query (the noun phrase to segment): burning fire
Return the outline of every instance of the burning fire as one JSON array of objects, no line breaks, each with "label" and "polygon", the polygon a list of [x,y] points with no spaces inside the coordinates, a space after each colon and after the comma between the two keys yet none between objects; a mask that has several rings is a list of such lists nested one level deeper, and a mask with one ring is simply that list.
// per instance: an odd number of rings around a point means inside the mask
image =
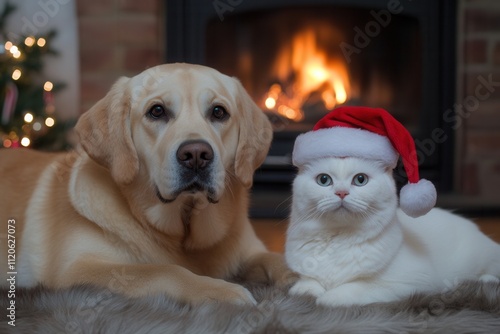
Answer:
[{"label": "burning fire", "polygon": [[306,29],[296,35],[292,40],[291,44],[285,46],[281,49],[274,66],[273,73],[279,83],[272,84],[264,97],[264,106],[269,110],[275,110],[281,115],[293,121],[301,121],[304,117],[303,106],[308,103],[322,102],[327,111],[339,104],[345,103],[349,97],[350,91],[347,68],[341,59],[330,59],[326,52],[318,47],[315,33],[313,29]]}]

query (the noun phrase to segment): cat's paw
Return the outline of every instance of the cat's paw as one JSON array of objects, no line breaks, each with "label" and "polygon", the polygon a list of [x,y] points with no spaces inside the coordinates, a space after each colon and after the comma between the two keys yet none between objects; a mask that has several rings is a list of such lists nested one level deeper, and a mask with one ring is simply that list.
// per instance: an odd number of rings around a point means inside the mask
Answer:
[{"label": "cat's paw", "polygon": [[295,283],[289,291],[290,295],[311,295],[317,297],[325,293],[325,289],[320,283],[315,280],[307,278],[301,278]]},{"label": "cat's paw", "polygon": [[482,275],[479,279],[479,281],[486,283],[496,283],[500,282],[500,279],[498,277],[488,274],[484,274],[486,275]]},{"label": "cat's paw", "polygon": [[356,304],[355,297],[348,291],[346,291],[340,287],[341,288],[336,288],[328,291],[322,295],[317,298],[316,303],[318,305],[333,307],[338,306],[350,306]]},{"label": "cat's paw", "polygon": [[382,291],[376,292],[374,287],[361,283],[352,282],[341,285],[333,289],[327,291],[317,298],[316,302],[318,305],[331,306],[342,306],[363,305],[383,301],[384,297],[379,294],[385,293]]}]

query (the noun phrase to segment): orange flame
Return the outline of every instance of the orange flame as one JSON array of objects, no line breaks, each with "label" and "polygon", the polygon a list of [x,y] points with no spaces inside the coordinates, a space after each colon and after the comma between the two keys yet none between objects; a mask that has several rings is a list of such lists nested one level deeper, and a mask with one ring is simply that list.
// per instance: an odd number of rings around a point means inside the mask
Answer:
[{"label": "orange flame", "polygon": [[310,28],[302,31],[293,37],[291,44],[285,45],[280,51],[276,60],[273,73],[281,84],[273,84],[265,95],[262,103],[267,109],[276,111],[283,116],[294,121],[301,121],[304,117],[303,106],[310,98],[312,93],[318,93],[324,106],[328,110],[347,101],[350,95],[350,89],[348,72],[345,63],[340,59],[331,59],[326,52],[318,47],[314,30]]}]

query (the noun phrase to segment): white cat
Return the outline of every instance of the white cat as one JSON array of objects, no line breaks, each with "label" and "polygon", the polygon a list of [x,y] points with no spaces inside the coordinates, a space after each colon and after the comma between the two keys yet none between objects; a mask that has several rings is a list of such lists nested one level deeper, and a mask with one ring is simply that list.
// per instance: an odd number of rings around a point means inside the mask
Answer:
[{"label": "white cat", "polygon": [[347,305],[394,301],[417,292],[440,292],[466,279],[497,280],[500,275],[500,246],[479,231],[475,224],[456,215],[440,209],[433,209],[427,214],[418,218],[411,218],[398,209],[398,201],[392,170],[371,160],[350,157],[346,158],[325,158],[314,161],[302,167],[293,183],[293,200],[290,224],[287,233],[285,256],[290,268],[300,274],[301,278],[290,290],[290,294],[311,294],[317,297],[317,303],[325,305]]}]

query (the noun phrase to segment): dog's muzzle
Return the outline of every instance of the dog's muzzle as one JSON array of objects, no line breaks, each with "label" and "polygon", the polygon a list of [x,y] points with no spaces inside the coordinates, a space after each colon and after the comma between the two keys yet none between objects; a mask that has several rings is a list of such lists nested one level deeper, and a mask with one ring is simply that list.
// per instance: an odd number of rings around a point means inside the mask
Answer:
[{"label": "dog's muzzle", "polygon": [[202,140],[189,140],[180,145],[176,153],[176,158],[179,165],[179,174],[180,180],[178,190],[174,193],[172,197],[168,199],[163,197],[157,188],[157,197],[164,203],[169,203],[174,201],[181,192],[189,193],[206,192],[209,203],[216,203],[217,201],[213,184],[212,163],[214,159],[214,152],[210,144]]}]

